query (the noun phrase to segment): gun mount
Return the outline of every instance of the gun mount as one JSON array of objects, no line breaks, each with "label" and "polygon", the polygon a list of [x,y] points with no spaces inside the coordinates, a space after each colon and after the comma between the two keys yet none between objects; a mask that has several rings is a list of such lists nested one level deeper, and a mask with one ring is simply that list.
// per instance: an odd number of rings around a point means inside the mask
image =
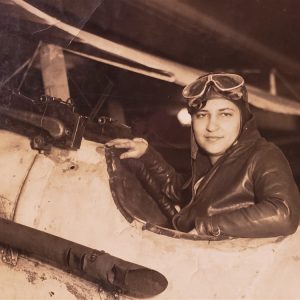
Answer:
[{"label": "gun mount", "polygon": [[31,141],[31,148],[41,151],[49,151],[52,146],[65,149],[74,150],[79,149],[83,137],[87,139],[102,143],[116,137],[131,137],[131,128],[108,117],[100,117],[96,123],[87,117],[76,112],[73,104],[69,102],[63,102],[61,99],[48,96],[42,96],[37,100],[32,99],[10,90],[10,94],[0,95],[0,128],[8,130],[29,137]]}]

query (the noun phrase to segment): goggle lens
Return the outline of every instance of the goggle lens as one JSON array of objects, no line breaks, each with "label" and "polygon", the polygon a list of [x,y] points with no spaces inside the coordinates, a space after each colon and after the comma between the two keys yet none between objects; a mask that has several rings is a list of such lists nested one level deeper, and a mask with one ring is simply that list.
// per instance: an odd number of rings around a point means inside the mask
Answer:
[{"label": "goggle lens", "polygon": [[203,94],[204,89],[205,90],[207,82],[207,78],[199,78],[199,79],[195,81],[189,85],[184,88],[183,92],[183,96],[186,98],[192,98],[198,95]]},{"label": "goggle lens", "polygon": [[186,98],[190,98],[201,97],[205,92],[208,84],[212,83],[221,91],[229,91],[240,87],[244,85],[244,79],[240,76],[236,74],[210,74],[205,76],[201,77],[189,85],[184,88],[183,92],[183,96]]},{"label": "goggle lens", "polygon": [[217,87],[222,91],[227,91],[238,88],[244,84],[244,80],[241,76],[234,74],[229,75],[231,76],[225,75],[214,75],[212,76],[212,80]]}]

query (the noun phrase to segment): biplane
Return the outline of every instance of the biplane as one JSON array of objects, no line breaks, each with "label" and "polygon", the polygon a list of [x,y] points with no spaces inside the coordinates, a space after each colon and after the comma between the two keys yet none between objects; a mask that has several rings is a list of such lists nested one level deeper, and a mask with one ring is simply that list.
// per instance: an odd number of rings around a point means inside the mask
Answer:
[{"label": "biplane", "polygon": [[[300,162],[297,154],[300,107],[295,88],[285,80],[280,70],[297,81],[292,75],[300,70],[300,65],[293,51],[286,55],[229,25],[234,13],[227,12],[227,21],[221,22],[213,7],[192,1],[165,0],[99,1],[46,1],[0,0],[2,45],[0,112],[0,164],[1,168],[0,197],[0,228],[1,260],[0,267],[1,299],[128,299],[135,298],[180,299],[294,299],[300,297],[298,283],[300,252],[298,245],[300,236],[299,230],[289,237],[216,241],[201,240],[194,234],[184,233],[168,228],[165,216],[151,195],[147,194],[136,177],[121,164],[117,153],[106,151],[105,142],[113,138],[146,135],[164,154],[173,153],[173,157],[165,157],[182,169],[178,155],[188,156],[189,149],[185,140],[169,139],[147,129],[163,110],[161,127],[173,126],[175,120],[178,127],[175,138],[180,139],[180,132],[189,133],[189,128],[181,125],[176,116],[184,107],[180,94],[180,88],[209,70],[236,68],[232,59],[243,60],[243,52],[248,54],[243,71],[249,78],[249,101],[255,111],[261,129],[283,149],[290,160],[297,183],[300,183]],[[293,13],[295,1],[276,4],[274,13],[258,3],[260,22],[266,12],[276,15],[282,6]],[[260,68],[268,70],[267,82],[270,86],[270,92],[252,78],[260,75]],[[240,6],[231,2],[220,4],[219,10],[224,11],[230,5]],[[135,22],[146,23],[149,27],[134,28]],[[151,28],[150,37],[142,36],[144,28]],[[154,117],[147,122],[143,121],[148,114]],[[134,45],[136,40],[143,40],[139,47]],[[249,65],[249,58],[259,60]],[[133,120],[139,114],[142,121]],[[253,3],[246,8],[255,9]],[[196,54],[200,57],[193,63]]]}]

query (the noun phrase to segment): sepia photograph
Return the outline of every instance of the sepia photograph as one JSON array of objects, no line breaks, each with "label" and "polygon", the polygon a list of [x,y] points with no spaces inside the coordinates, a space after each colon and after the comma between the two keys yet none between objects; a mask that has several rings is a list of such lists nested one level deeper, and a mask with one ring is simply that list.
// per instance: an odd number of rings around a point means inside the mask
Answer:
[{"label": "sepia photograph", "polygon": [[177,300],[300,299],[300,228],[300,73],[300,2],[296,0],[215,0],[0,0],[0,276],[1,300],[123,300],[146,299]]}]

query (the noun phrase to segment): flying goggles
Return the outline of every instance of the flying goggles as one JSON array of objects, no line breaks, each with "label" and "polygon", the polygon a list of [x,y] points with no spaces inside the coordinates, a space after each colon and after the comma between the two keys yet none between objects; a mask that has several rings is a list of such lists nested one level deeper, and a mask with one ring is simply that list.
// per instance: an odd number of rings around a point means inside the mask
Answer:
[{"label": "flying goggles", "polygon": [[225,98],[231,100],[240,100],[244,96],[245,92],[244,79],[240,75],[227,73],[215,73],[202,76],[195,81],[188,85],[184,88],[182,93],[184,98],[186,98],[188,103],[187,103],[190,108],[198,109],[201,107],[201,103],[208,100],[208,92],[212,87],[215,92],[222,95]]}]

